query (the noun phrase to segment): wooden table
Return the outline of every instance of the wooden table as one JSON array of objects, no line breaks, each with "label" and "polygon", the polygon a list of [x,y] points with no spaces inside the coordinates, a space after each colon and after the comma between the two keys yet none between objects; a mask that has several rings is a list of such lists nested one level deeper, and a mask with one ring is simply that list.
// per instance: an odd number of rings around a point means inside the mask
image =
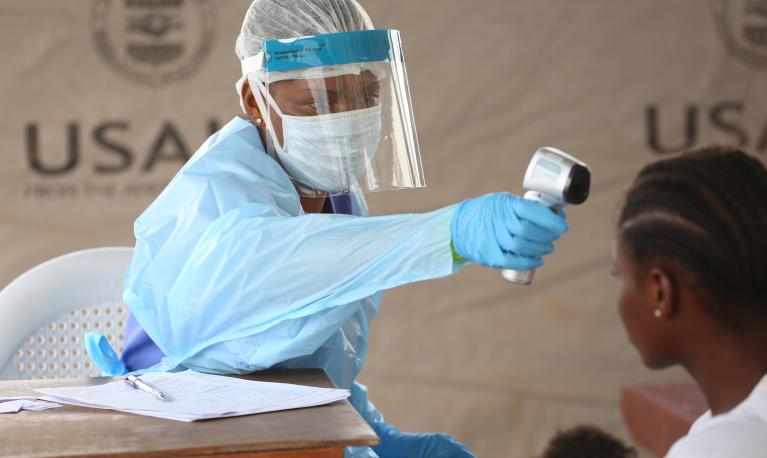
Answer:
[{"label": "wooden table", "polygon": [[[200,457],[223,456],[234,458],[254,457],[263,458],[342,458],[344,447],[375,445],[378,441],[377,436],[346,400],[318,407],[188,423],[109,411],[70,406],[42,411],[23,411],[17,414],[0,414],[0,457],[14,457]],[[67,379],[0,381],[0,396],[37,395],[31,389],[41,387],[95,385],[115,380],[111,378]],[[242,377],[253,380],[291,383],[321,387],[334,387],[322,370],[308,369],[304,370],[273,370]]]},{"label": "wooden table", "polygon": [[693,383],[659,383],[657,384],[639,384],[624,386],[621,391],[621,408],[624,421],[626,425],[636,443],[657,456],[665,456],[672,445],[680,438],[686,435],[690,427],[697,418],[708,410],[706,400],[697,385]]}]

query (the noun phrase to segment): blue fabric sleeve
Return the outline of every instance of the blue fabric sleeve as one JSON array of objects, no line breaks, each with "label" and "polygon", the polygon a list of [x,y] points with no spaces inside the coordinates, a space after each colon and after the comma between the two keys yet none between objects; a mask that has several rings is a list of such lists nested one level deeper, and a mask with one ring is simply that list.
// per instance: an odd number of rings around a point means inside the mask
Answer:
[{"label": "blue fabric sleeve", "polygon": [[[125,365],[128,371],[135,371],[151,367],[159,363],[164,356],[162,352],[147,334],[137,321],[132,313],[129,313],[124,332],[125,333],[124,350],[120,358]],[[349,215],[353,214],[353,209],[351,196],[347,194],[341,194],[328,197],[333,213],[338,214],[345,214]]]},{"label": "blue fabric sleeve", "polygon": [[160,362],[164,355],[157,346],[146,333],[141,326],[136,320],[132,313],[129,313],[124,332],[125,336],[123,353],[120,356],[121,361],[124,363],[128,371],[133,371],[148,368]]},{"label": "blue fabric sleeve", "polygon": [[[174,276],[167,291],[155,291],[163,300],[150,309],[131,288],[126,293],[127,301],[152,338],[170,359],[170,363],[203,370],[248,371],[266,368],[282,361],[311,353],[356,311],[345,306],[382,290],[417,281],[444,276],[453,272],[454,266],[450,245],[449,226],[453,209],[449,208],[430,213],[366,218],[342,215],[319,215],[285,216],[263,204],[247,204],[231,211],[211,223],[197,243],[189,249],[186,261],[178,272],[161,256],[152,260],[148,268],[154,273]],[[287,323],[299,339],[286,340],[290,348],[261,347],[257,353],[248,342],[257,343],[259,334]],[[205,354],[206,349],[219,343],[239,340],[241,351],[228,344],[228,361],[211,361]],[[306,325],[323,328],[310,333],[299,333]],[[143,280],[139,275],[131,284]]]}]

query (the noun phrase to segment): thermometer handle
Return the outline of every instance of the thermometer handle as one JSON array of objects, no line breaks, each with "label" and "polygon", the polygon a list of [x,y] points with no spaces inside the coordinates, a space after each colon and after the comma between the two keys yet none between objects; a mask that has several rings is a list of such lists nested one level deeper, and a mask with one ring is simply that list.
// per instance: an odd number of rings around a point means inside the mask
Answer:
[{"label": "thermometer handle", "polygon": [[[508,281],[520,285],[530,285],[535,273],[535,269],[524,271],[520,271],[509,269],[504,269],[502,272],[502,277]],[[556,202],[549,199],[548,200],[546,195],[539,192],[530,190],[525,192],[524,199],[537,202],[552,209],[552,211],[558,212],[559,208],[556,204]]]},{"label": "thermometer handle", "polygon": [[513,283],[520,285],[530,285],[535,273],[535,269],[530,270],[526,271],[520,271],[509,269],[503,269],[502,272],[502,277],[506,280]]}]

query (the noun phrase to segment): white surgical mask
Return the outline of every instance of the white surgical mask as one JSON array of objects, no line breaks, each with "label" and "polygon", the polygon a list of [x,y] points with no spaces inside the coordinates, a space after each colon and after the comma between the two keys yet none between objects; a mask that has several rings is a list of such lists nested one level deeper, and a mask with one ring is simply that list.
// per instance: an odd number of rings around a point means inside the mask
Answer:
[{"label": "white surgical mask", "polygon": [[282,119],[283,145],[278,144],[273,126],[267,116],[265,120],[268,129],[274,140],[273,145],[278,157],[288,174],[296,181],[315,190],[332,193],[349,190],[371,161],[379,146],[382,128],[381,105],[350,111],[309,116],[294,116],[284,114],[262,84],[255,84],[258,89],[254,94],[260,109],[265,112],[264,98]]},{"label": "white surgical mask", "polygon": [[275,144],[277,155],[288,173],[299,182],[314,189],[332,193],[349,189],[356,179],[365,169],[374,155],[380,142],[381,126],[381,105],[369,108],[314,116],[282,116],[284,144],[281,148]]}]

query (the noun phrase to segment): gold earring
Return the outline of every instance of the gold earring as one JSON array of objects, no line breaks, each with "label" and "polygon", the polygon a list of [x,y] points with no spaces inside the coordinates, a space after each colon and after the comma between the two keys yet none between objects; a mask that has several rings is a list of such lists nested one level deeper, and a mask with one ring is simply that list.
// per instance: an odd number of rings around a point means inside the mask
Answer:
[{"label": "gold earring", "polygon": [[258,119],[257,117],[256,124],[260,124],[262,121],[259,117]]},{"label": "gold earring", "polygon": [[654,315],[656,318],[660,318],[662,316],[662,312],[661,309],[655,309],[654,314]]}]

